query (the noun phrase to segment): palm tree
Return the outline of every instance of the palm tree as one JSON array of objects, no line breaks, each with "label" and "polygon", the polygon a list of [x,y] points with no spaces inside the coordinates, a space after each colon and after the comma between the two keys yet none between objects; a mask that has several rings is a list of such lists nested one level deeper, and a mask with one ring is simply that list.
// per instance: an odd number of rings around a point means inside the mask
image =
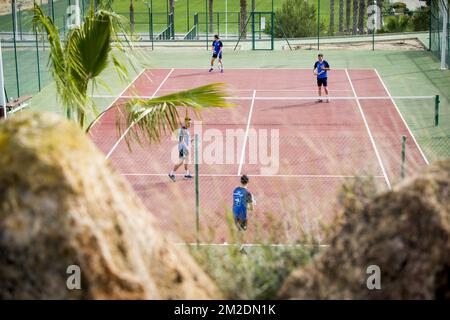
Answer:
[{"label": "palm tree", "polygon": [[357,30],[358,12],[358,0],[353,0],[353,29],[352,34],[357,34]]},{"label": "palm tree", "polygon": [[240,0],[240,24],[239,26],[240,34],[245,40],[246,36],[246,32],[245,28],[247,20],[247,0]]},{"label": "palm tree", "polygon": [[[113,44],[119,50],[124,52],[125,48],[117,35],[121,17],[112,12],[104,10],[100,2],[99,10],[94,11],[93,0],[84,18],[84,23],[81,27],[70,30],[65,36],[64,42],[60,39],[57,28],[50,18],[44,15],[41,7],[35,3],[33,24],[37,31],[44,30],[47,34],[50,47],[49,60],[49,66],[56,84],[58,96],[61,100],[69,119],[76,118],[80,126],[89,130],[92,124],[86,127],[85,122],[88,114],[92,113],[100,117],[93,106],[89,109],[89,98],[87,92],[89,83],[94,84],[97,78],[112,60],[119,78],[128,79],[126,68],[120,63],[113,50]],[[149,100],[135,99],[125,106],[129,113],[126,117],[128,121],[126,129],[118,128],[125,133],[132,133],[131,138],[137,137],[137,129],[141,130],[147,141],[156,141],[166,129],[173,129],[181,122],[177,107],[183,107],[183,110],[193,109],[196,115],[205,107],[225,107],[230,105],[226,100],[226,94],[222,89],[224,84],[212,84],[207,86],[196,88]]]},{"label": "palm tree", "polygon": [[344,16],[344,0],[339,0],[339,32],[343,33]]},{"label": "palm tree", "polygon": [[366,15],[366,0],[359,0],[359,6],[358,25],[358,33],[360,34],[364,33],[364,19]]},{"label": "palm tree", "polygon": [[335,6],[335,2],[334,0],[330,0],[330,11],[329,28],[329,35],[333,35],[334,33],[334,26]]},{"label": "palm tree", "polygon": [[351,14],[351,0],[346,0],[346,32],[349,33],[350,33]]}]

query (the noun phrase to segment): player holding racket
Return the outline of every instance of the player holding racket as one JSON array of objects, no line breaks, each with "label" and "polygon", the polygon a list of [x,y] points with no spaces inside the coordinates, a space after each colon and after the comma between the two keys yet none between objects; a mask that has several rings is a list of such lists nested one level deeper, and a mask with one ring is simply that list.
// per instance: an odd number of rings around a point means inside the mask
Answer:
[{"label": "player holding racket", "polygon": [[192,176],[189,172],[188,168],[189,154],[189,150],[190,144],[193,140],[190,139],[189,127],[191,126],[191,120],[188,116],[185,119],[185,125],[179,129],[178,145],[179,155],[179,163],[174,166],[173,170],[169,173],[169,177],[172,181],[176,181],[175,173],[180,166],[184,163],[184,165],[186,172],[183,178],[190,180],[194,178]]},{"label": "player holding racket", "polygon": [[[313,74],[317,76],[318,93],[319,97],[323,96],[322,95],[322,88],[323,86],[326,96],[326,102],[329,102],[328,96],[327,81],[327,73],[330,69],[328,62],[323,59],[323,54],[319,52],[318,57],[318,61],[315,61]],[[320,98],[319,98],[317,102],[322,102],[324,101]]]},{"label": "player holding racket", "polygon": [[218,59],[218,64],[220,72],[223,73],[224,69],[223,70],[222,53],[223,43],[219,40],[219,36],[217,35],[214,36],[214,40],[212,43],[212,48],[213,54],[211,60],[211,66],[209,70],[209,72],[213,71],[214,60],[215,61],[217,57]]}]

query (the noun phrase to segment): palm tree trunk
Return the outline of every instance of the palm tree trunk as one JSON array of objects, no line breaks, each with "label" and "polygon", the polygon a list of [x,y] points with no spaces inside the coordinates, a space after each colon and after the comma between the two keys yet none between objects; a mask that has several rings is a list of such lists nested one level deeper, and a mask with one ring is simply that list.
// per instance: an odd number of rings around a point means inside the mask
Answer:
[{"label": "palm tree trunk", "polygon": [[344,0],[339,0],[339,32],[343,32],[344,9]]},{"label": "palm tree trunk", "polygon": [[382,28],[383,26],[383,0],[376,0],[376,4],[378,7],[380,12],[381,20],[380,18],[380,23],[379,27]]},{"label": "palm tree trunk", "polygon": [[334,20],[335,12],[335,2],[334,0],[330,0],[330,11],[329,28],[329,35],[333,35],[334,33],[334,26],[335,18]]},{"label": "palm tree trunk", "polygon": [[134,32],[135,23],[134,14],[134,5],[133,0],[130,0],[129,12],[130,16],[130,30],[133,35]]},{"label": "palm tree trunk", "polygon": [[208,0],[209,2],[208,1],[209,8],[208,6],[209,16],[209,32],[212,33],[214,32],[214,11],[213,13],[214,5],[214,0]]},{"label": "palm tree trunk", "polygon": [[247,19],[247,0],[240,0],[240,33],[245,40],[246,36],[246,32],[245,27]]},{"label": "palm tree trunk", "polygon": [[365,32],[364,27],[364,18],[366,14],[366,5],[365,0],[359,0],[359,6],[358,25],[358,32],[359,34],[363,34]]},{"label": "palm tree trunk", "polygon": [[256,8],[256,0],[252,0],[252,12],[254,12]]},{"label": "palm tree trunk", "polygon": [[349,33],[350,33],[351,17],[351,0],[346,0],[346,32]]},{"label": "palm tree trunk", "polygon": [[358,12],[358,0],[353,0],[353,29],[352,34],[357,34],[357,30]]}]

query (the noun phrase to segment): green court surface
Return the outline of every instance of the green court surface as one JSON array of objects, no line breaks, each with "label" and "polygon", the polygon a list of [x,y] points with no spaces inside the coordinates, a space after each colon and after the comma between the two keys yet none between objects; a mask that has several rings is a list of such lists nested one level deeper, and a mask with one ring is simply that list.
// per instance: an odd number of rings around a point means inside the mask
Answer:
[{"label": "green court surface", "polygon": [[[434,123],[434,116],[435,106],[434,99],[420,99],[394,100],[428,159],[431,161],[450,156],[450,70],[439,70],[439,61],[427,51],[402,51],[398,52],[386,51],[338,51],[330,50],[324,52],[325,58],[333,68],[375,68],[379,74],[392,96],[440,96],[440,124],[436,127]],[[318,51],[265,51],[261,52],[249,51],[234,51],[230,48],[226,48],[224,55],[225,73],[227,68],[312,68]],[[210,53],[203,49],[188,49],[180,47],[160,49],[153,51],[145,49],[134,49],[143,67],[156,68],[205,68],[206,73],[209,63]],[[50,84],[32,98],[32,109],[44,111],[62,112],[56,99],[56,93],[54,85]],[[101,77],[110,85],[110,91],[100,88],[94,89],[94,95],[109,95],[118,96],[128,84],[119,81],[115,75],[113,69],[109,68]],[[134,78],[138,72],[130,68],[130,79]],[[106,106],[107,102],[99,106],[100,110]]]}]

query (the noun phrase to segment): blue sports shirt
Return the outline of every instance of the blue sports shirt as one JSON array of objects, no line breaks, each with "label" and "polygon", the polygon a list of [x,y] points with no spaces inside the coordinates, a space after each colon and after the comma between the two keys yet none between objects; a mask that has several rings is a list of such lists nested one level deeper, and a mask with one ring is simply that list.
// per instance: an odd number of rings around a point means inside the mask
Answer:
[{"label": "blue sports shirt", "polygon": [[314,64],[314,69],[318,68],[317,69],[317,78],[320,79],[327,78],[327,71],[321,69],[322,66],[326,68],[330,68],[330,67],[327,61],[323,60],[322,62],[318,61]]},{"label": "blue sports shirt", "polygon": [[222,42],[219,40],[215,41],[213,41],[212,45],[214,48],[214,53],[218,54],[223,46]]},{"label": "blue sports shirt", "polygon": [[242,218],[246,219],[247,207],[248,203],[252,203],[252,197],[250,192],[245,188],[241,187],[238,187],[234,189],[233,194],[233,212],[236,216],[237,215],[243,214],[244,216]]}]

